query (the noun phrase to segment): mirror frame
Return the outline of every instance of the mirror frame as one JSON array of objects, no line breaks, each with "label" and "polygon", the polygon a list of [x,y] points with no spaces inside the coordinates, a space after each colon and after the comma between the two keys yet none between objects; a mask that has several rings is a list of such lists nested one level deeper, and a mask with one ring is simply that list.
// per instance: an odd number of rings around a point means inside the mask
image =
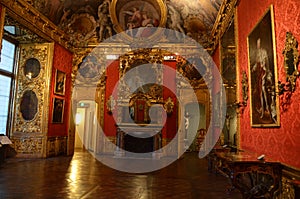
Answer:
[{"label": "mirror frame", "polygon": [[[286,74],[286,80],[290,85],[290,89],[293,93],[294,92],[296,85],[296,81],[299,75],[298,66],[299,60],[298,43],[297,41],[291,32],[287,32],[286,34],[286,38],[285,47],[283,51],[284,59],[284,67]],[[291,54],[290,54],[292,51],[292,57]],[[291,72],[292,70],[292,74]]]}]

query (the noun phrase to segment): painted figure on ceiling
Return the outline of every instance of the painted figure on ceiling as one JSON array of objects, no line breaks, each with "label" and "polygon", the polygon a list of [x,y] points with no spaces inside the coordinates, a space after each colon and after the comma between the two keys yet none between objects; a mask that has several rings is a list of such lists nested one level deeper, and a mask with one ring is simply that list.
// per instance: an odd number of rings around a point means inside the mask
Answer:
[{"label": "painted figure on ceiling", "polygon": [[98,8],[98,13],[99,31],[99,41],[103,41],[105,39],[109,37],[112,37],[112,30],[111,25],[112,25],[109,13],[110,2],[107,0],[105,0]]}]

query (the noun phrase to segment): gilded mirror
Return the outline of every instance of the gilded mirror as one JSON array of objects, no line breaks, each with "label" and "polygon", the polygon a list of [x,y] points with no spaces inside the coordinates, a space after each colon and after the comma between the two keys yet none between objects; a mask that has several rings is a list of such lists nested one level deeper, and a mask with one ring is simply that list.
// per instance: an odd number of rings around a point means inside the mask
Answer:
[{"label": "gilded mirror", "polygon": [[290,88],[292,92],[295,90],[296,82],[296,80],[299,75],[298,67],[299,57],[299,53],[297,49],[298,47],[298,43],[294,36],[289,31],[288,33],[287,31],[286,36],[285,48],[283,52],[284,56],[284,66],[286,73],[286,78],[288,83],[290,84],[291,88]]},{"label": "gilded mirror", "polygon": [[35,78],[40,74],[41,66],[41,65],[38,59],[34,58],[30,58],[26,60],[24,67],[24,75],[28,78],[30,79]]}]

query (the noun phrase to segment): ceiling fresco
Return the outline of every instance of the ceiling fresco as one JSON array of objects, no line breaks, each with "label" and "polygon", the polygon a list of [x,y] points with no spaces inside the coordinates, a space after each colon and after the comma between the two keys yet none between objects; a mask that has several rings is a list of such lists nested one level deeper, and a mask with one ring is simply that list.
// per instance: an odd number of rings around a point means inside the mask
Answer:
[{"label": "ceiling fresco", "polygon": [[[217,15],[223,0],[28,0],[28,2],[36,8],[54,23],[64,31],[69,34],[74,46],[85,46],[94,43],[100,42],[113,35],[132,26],[137,25],[132,23],[135,16],[134,12],[138,10],[142,13],[146,13],[146,7],[148,12],[148,19],[151,15],[152,26],[159,26],[175,30],[191,37],[197,41],[205,47],[210,45],[209,41],[212,29]],[[117,19],[124,24],[116,24]],[[174,39],[176,42],[176,35],[173,35]]]}]

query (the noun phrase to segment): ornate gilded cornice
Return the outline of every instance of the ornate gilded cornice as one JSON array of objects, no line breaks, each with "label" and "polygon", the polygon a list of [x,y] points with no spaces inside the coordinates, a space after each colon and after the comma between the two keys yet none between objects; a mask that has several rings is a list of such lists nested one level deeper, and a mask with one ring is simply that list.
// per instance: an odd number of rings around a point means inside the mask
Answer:
[{"label": "ornate gilded cornice", "polygon": [[72,51],[72,47],[69,42],[70,40],[68,35],[67,35],[48,19],[35,8],[23,0],[1,0],[0,2],[6,9],[7,14],[17,21],[21,24],[25,26],[30,30],[45,39],[49,41],[49,42],[54,41],[58,43],[68,49]]},{"label": "ornate gilded cornice", "polygon": [[208,49],[207,50],[211,53],[213,53],[220,39],[226,30],[230,23],[234,15],[234,11],[240,0],[224,0],[221,6],[214,25],[211,34],[211,47]]},{"label": "ornate gilded cornice", "polygon": [[9,16],[7,15],[4,16],[5,19],[4,26],[13,26],[18,27],[18,33],[16,34],[11,34],[5,31],[4,30],[4,35],[6,35],[11,38],[23,44],[26,43],[47,43],[47,41],[43,38],[42,38],[25,27]]}]

